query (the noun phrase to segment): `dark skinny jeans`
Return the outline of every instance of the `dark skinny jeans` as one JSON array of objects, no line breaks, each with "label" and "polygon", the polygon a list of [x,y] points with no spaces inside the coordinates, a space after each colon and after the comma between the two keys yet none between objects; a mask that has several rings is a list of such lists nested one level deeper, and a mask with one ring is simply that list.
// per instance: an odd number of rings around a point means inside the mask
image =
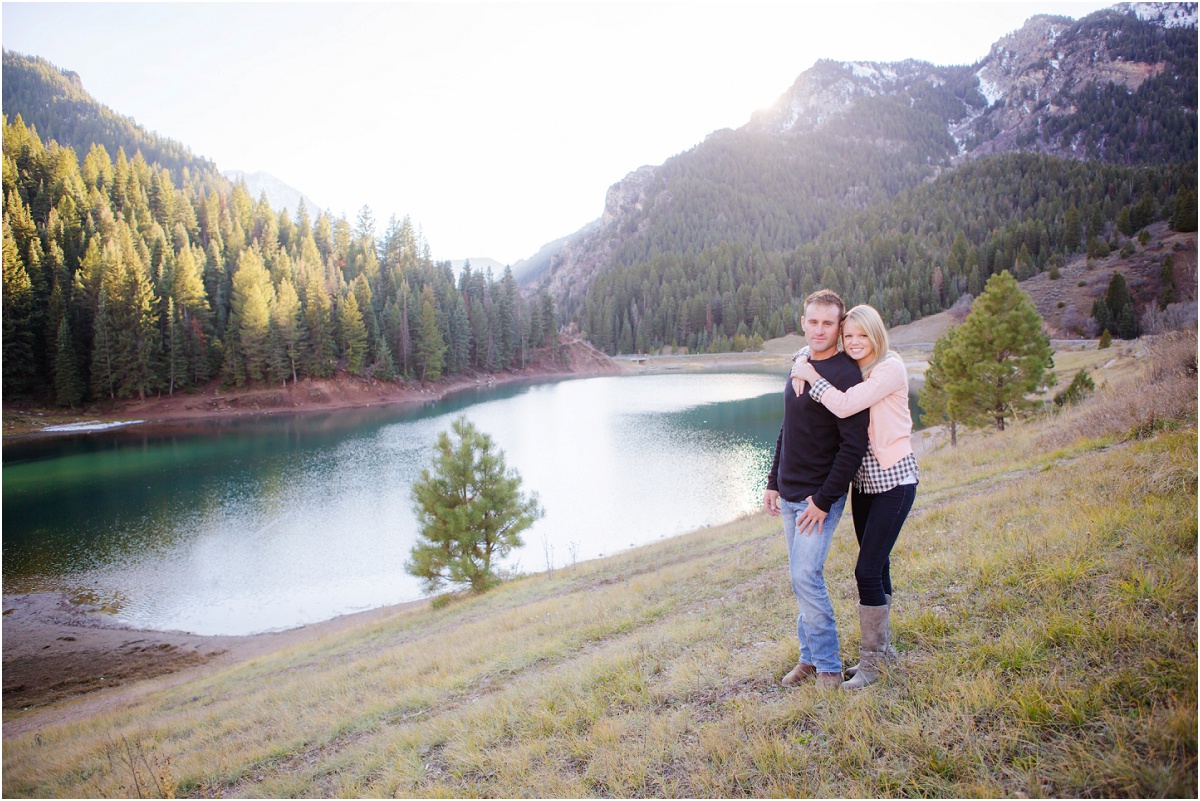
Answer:
[{"label": "dark skinny jeans", "polygon": [[855,573],[859,594],[859,603],[864,606],[886,606],[885,594],[892,595],[890,575],[890,554],[915,499],[917,484],[903,484],[879,494],[866,494],[852,489],[851,505],[855,534],[860,547]]}]

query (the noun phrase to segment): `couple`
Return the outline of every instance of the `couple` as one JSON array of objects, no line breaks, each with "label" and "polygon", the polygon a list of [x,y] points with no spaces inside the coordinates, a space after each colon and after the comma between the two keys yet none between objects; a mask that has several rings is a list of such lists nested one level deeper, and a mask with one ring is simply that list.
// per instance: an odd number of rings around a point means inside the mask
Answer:
[{"label": "couple", "polygon": [[[888,558],[915,498],[918,470],[912,449],[907,376],[901,359],[889,350],[888,336],[878,312],[870,306],[858,305],[847,313],[841,297],[829,290],[819,290],[806,298],[802,326],[808,345],[798,353],[785,391],[784,417],[763,499],[764,508],[774,516],[782,513],[792,586],[799,605],[797,627],[800,649],[799,662],[781,681],[792,687],[814,676],[819,689],[858,689],[877,680],[881,665],[897,657],[890,643],[889,613],[892,595]],[[845,509],[847,486],[854,481],[851,505],[854,527],[860,550],[854,574],[859,590],[860,664],[845,671],[850,679],[843,681],[839,639],[823,572],[833,533]]]}]

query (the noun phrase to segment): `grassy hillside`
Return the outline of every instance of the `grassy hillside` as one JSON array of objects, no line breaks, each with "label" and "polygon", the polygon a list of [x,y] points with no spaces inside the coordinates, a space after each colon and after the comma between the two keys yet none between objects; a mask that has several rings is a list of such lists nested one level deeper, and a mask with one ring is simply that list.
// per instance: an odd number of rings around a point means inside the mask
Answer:
[{"label": "grassy hillside", "polygon": [[[1196,339],[1192,336],[1113,348],[1120,370],[1097,372],[1098,395],[1072,409],[998,433],[973,433],[923,458],[918,502],[892,558],[896,582],[895,637],[903,658],[881,683],[861,692],[830,695],[781,687],[777,679],[796,661],[793,612],[778,521],[757,515],[605,559],[516,580],[485,596],[390,618],[136,698],[121,711],[88,715],[83,701],[61,706],[68,722],[4,739],[5,796],[102,796],[174,793],[199,796],[916,796],[1195,796],[1197,788]],[[835,538],[828,573],[847,661],[858,654],[849,520]]]}]

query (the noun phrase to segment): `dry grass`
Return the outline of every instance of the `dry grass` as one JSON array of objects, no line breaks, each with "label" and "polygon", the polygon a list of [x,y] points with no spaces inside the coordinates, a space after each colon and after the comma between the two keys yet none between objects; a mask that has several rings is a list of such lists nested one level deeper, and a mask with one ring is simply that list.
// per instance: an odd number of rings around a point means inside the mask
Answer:
[{"label": "dry grass", "polygon": [[1169,333],[1123,346],[1134,358],[1124,360],[1125,366],[1114,374],[1097,371],[1093,379],[1102,390],[1107,383],[1113,389],[1064,414],[1058,425],[1047,428],[1037,441],[1040,447],[1060,447],[1076,441],[1104,441],[1143,437],[1163,428],[1175,428],[1195,421],[1197,412],[1197,341],[1195,329]]},{"label": "dry grass", "polygon": [[[1076,408],[996,434],[973,435],[924,459],[922,491],[892,559],[897,598],[893,628],[903,657],[882,682],[856,694],[819,695],[810,687],[786,691],[777,680],[795,661],[794,615],[778,521],[756,516],[566,570],[515,580],[484,596],[378,622],[318,644],[294,648],[150,696],[125,710],[5,740],[4,791],[11,796],[128,795],[131,771],[113,756],[113,743],[133,743],[144,774],[171,778],[164,791],[196,796],[793,796],[1195,796],[1197,788],[1196,473],[1195,379],[1155,358],[1156,370],[1119,379]],[[855,549],[847,520],[836,538],[827,571],[848,662],[856,658],[857,631],[852,570]],[[1168,399],[1191,387],[1191,404],[1169,406],[1171,424],[1130,430],[1110,406],[1130,396],[1131,381],[1152,384]]]}]

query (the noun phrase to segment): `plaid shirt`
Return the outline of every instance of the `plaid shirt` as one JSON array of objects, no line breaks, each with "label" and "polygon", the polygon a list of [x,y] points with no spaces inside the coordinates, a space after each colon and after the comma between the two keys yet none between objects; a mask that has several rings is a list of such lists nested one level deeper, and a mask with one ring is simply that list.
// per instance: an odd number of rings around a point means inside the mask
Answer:
[{"label": "plaid shirt", "polygon": [[[885,492],[903,483],[910,475],[919,483],[919,468],[914,454],[909,453],[888,469],[882,468],[874,452],[873,446],[869,446],[859,470],[853,481],[856,489],[864,494],[877,494]],[[810,398],[820,403],[821,396],[833,386],[823,378],[817,380],[809,391]]]}]

